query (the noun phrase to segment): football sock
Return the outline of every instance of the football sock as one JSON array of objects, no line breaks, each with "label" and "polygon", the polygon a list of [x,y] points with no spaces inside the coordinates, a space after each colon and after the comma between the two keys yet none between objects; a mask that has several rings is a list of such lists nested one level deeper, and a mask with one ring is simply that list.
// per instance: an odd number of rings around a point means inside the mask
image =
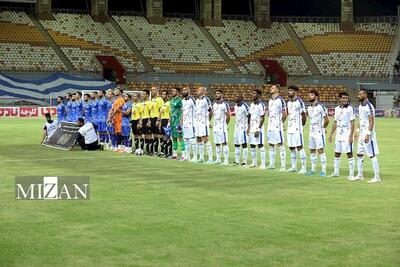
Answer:
[{"label": "football sock", "polygon": [[361,156],[358,156],[357,164],[358,168],[358,175],[359,177],[363,177],[363,156],[359,157]]},{"label": "football sock", "polygon": [[348,159],[349,163],[349,176],[352,177],[354,176],[354,159],[353,157]]},{"label": "football sock", "polygon": [[[192,138],[191,142],[193,153],[193,159],[197,160],[197,144],[194,138],[193,140]],[[190,154],[189,152],[189,156],[190,158]]]},{"label": "football sock", "polygon": [[306,154],[304,149],[301,149],[299,152],[301,161],[302,169],[306,169]]},{"label": "football sock", "polygon": [[203,160],[204,162],[204,143],[198,143],[197,145],[199,149],[199,154],[200,160]]},{"label": "football sock", "polygon": [[[341,158],[339,157],[335,157],[334,160],[334,174],[339,175],[340,171],[340,166]],[[350,163],[350,160],[349,161]]]},{"label": "football sock", "polygon": [[223,147],[224,157],[224,162],[227,163],[229,162],[229,147],[228,145],[224,145]]},{"label": "football sock", "polygon": [[216,148],[216,152],[215,150],[216,156],[216,160],[217,162],[221,161],[221,145],[217,145]]},{"label": "football sock", "polygon": [[297,167],[297,155],[296,150],[291,150],[291,166],[292,164],[291,168],[293,169],[296,169]]},{"label": "football sock", "polygon": [[275,156],[276,154],[275,147],[270,147],[269,150],[269,156],[270,162],[270,166],[275,166]]},{"label": "football sock", "polygon": [[266,164],[266,151],[264,146],[260,148],[259,149],[261,160],[261,166],[263,166],[263,168]]},{"label": "football sock", "polygon": [[244,163],[248,164],[247,163],[248,155],[248,148],[246,147],[244,148],[243,149],[243,159],[242,159]]},{"label": "football sock", "polygon": [[256,152],[256,148],[251,147],[251,153],[252,161],[252,165],[257,165],[257,160],[256,156],[257,156]]},{"label": "football sock", "polygon": [[153,149],[155,153],[158,153],[159,151],[159,146],[160,140],[157,136],[155,139],[154,137]]},{"label": "football sock", "polygon": [[240,163],[240,146],[235,146],[235,163]]},{"label": "football sock", "polygon": [[377,157],[376,156],[372,158],[371,158],[373,170],[374,170],[374,177],[378,178],[380,177],[379,170],[379,165]]},{"label": "football sock", "polygon": [[317,159],[317,155],[315,151],[314,153],[310,153],[311,169],[312,172],[316,172]]},{"label": "football sock", "polygon": [[212,151],[212,147],[210,142],[209,140],[206,144],[206,146],[208,157],[208,158],[211,162],[213,159]]},{"label": "football sock", "polygon": [[286,168],[286,151],[284,145],[283,145],[279,147],[280,152],[281,164],[281,168],[284,169]]},{"label": "football sock", "polygon": [[327,161],[325,152],[323,153],[322,153],[319,155],[322,169],[322,172],[326,173],[326,169]]}]

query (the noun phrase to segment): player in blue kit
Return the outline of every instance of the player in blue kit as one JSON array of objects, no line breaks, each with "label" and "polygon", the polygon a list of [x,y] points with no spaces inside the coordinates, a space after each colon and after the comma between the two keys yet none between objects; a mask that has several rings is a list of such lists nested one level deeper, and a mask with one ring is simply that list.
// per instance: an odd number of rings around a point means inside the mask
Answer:
[{"label": "player in blue kit", "polygon": [[58,96],[57,99],[57,120],[59,124],[61,121],[65,121],[66,117],[66,106],[63,102],[63,98],[62,96]]},{"label": "player in blue kit", "polygon": [[72,122],[76,122],[77,120],[78,119],[76,109],[77,111],[77,107],[76,96],[74,92],[71,96],[70,114],[70,120],[68,121]]},{"label": "player in blue kit", "polygon": [[92,121],[92,108],[90,100],[90,95],[88,94],[84,94],[83,112],[85,122],[89,122],[93,124]]},{"label": "player in blue kit", "polygon": [[97,106],[98,110],[98,115],[97,120],[98,130],[100,142],[101,145],[108,144],[109,142],[109,136],[107,132],[107,124],[108,108],[109,102],[106,97],[106,90],[101,90],[103,91],[99,91],[97,100],[98,102]]},{"label": "player in blue kit", "polygon": [[66,99],[67,97],[67,102],[65,106],[66,121],[71,122],[72,122],[72,110],[73,98],[74,98],[73,94],[69,93],[68,92]]},{"label": "player in blue kit", "polygon": [[91,103],[92,121],[91,121],[93,125],[97,132],[98,130],[98,99],[97,101],[98,93],[96,92],[92,92],[90,96],[91,100],[90,103]]},{"label": "player in blue kit", "polygon": [[119,152],[122,152],[131,153],[131,141],[130,137],[131,133],[131,127],[130,120],[132,108],[132,99],[131,95],[128,94],[124,96],[124,99],[125,103],[122,107],[122,130],[121,134],[123,138],[124,147],[120,148],[119,147]]},{"label": "player in blue kit", "polygon": [[77,120],[77,119],[83,117],[83,108],[82,93],[78,91],[78,92],[75,93],[75,100],[76,104],[75,107],[76,119],[74,121],[75,123]]}]

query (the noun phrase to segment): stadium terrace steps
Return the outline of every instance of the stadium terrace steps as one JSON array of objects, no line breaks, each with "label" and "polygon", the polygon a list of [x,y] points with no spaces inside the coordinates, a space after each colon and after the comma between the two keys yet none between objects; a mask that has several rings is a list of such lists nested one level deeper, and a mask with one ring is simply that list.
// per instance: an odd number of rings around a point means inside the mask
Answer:
[{"label": "stadium terrace steps", "polygon": [[204,26],[200,25],[200,23],[196,23],[196,24],[200,30],[204,35],[210,43],[219,54],[224,60],[231,69],[235,71],[234,72],[238,73],[240,72],[238,68],[235,64],[233,60],[229,57],[221,47],[216,41],[213,37],[207,30]]},{"label": "stadium terrace steps", "polygon": [[290,75],[298,75],[303,76],[310,73],[304,60],[288,34],[282,25],[278,23],[272,23],[271,28],[267,29],[257,28],[252,21],[222,20],[223,27],[205,27],[225,52],[236,64],[243,74],[249,73],[257,75],[262,74],[264,70],[256,63],[261,59],[268,59],[277,60]]},{"label": "stadium terrace steps", "polygon": [[196,25],[193,20],[187,19],[167,18],[165,24],[161,25],[151,24],[143,17],[133,16],[113,16],[114,19],[147,60],[156,72],[195,72],[208,73],[212,72],[219,73],[233,73],[233,72]]},{"label": "stadium terrace steps", "polygon": [[32,22],[45,40],[47,41],[48,45],[52,48],[63,63],[66,66],[67,70],[72,71],[75,69],[72,63],[71,62],[60,48],[55,42],[49,34],[40,23],[35,16],[29,15],[28,15]]},{"label": "stadium terrace steps", "polygon": [[53,49],[35,26],[35,25],[31,20],[24,12],[6,11],[1,11],[0,14],[0,70],[23,71],[65,71],[66,67]]},{"label": "stadium terrace steps", "polygon": [[360,76],[365,77],[388,77],[389,73],[390,53],[395,32],[395,27],[389,23],[355,24],[355,31],[351,32],[345,32],[341,31],[338,23],[290,23],[293,29],[316,64],[323,76],[342,77],[356,77]]},{"label": "stadium terrace steps", "polygon": [[301,41],[292,27],[289,23],[283,23],[283,27],[284,27],[291,38],[291,39],[301,54],[309,70],[311,71],[312,75],[321,75],[321,73],[318,68],[316,64],[306,49]]},{"label": "stadium terrace steps", "polygon": [[115,56],[128,73],[140,72],[144,72],[144,67],[138,58],[121,38],[112,25],[106,21],[105,23],[95,22],[89,15],[83,14],[66,14],[60,13],[54,15],[55,19],[50,21],[46,20],[41,20],[40,22],[44,28],[48,31],[50,35],[61,48],[74,66],[77,69],[81,71],[99,72],[103,69],[95,57],[97,55],[106,55]]},{"label": "stadium terrace steps", "polygon": [[115,30],[124,41],[135,54],[142,63],[145,68],[146,71],[152,71],[152,67],[151,66],[147,60],[142,54],[137,47],[130,39],[126,34],[122,28],[120,26],[114,19],[113,17],[110,17],[110,23],[114,28]]},{"label": "stadium terrace steps", "polygon": [[399,53],[400,49],[400,24],[398,24],[396,30],[396,31],[391,48],[390,53],[390,60],[389,71],[392,76],[393,73],[393,67],[397,60],[397,57]]}]

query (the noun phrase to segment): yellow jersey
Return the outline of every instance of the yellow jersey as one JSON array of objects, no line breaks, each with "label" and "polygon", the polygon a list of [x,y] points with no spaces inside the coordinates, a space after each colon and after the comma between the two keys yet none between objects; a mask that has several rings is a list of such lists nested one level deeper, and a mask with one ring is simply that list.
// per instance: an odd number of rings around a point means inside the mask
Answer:
[{"label": "yellow jersey", "polygon": [[143,103],[137,102],[139,103],[132,103],[131,119],[134,120],[139,120],[143,111]]},{"label": "yellow jersey", "polygon": [[148,100],[142,103],[143,107],[141,115],[142,115],[142,119],[146,119],[150,118],[150,114],[152,107],[152,101]]},{"label": "yellow jersey", "polygon": [[152,107],[150,113],[150,118],[158,118],[160,113],[160,109],[164,103],[164,102],[160,96],[159,96],[157,97],[156,97],[151,100],[152,102]]},{"label": "yellow jersey", "polygon": [[170,101],[165,101],[167,102],[164,102],[160,110],[161,118],[162,119],[169,119],[170,117]]}]

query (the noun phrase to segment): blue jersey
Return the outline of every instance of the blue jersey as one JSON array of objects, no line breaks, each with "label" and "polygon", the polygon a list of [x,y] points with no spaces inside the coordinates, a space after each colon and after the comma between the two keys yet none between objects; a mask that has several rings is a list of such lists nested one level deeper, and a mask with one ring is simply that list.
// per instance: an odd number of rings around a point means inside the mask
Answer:
[{"label": "blue jersey", "polygon": [[70,116],[70,121],[72,122],[76,122],[78,117],[77,116],[76,110],[77,108],[77,103],[76,101],[72,101],[71,105]]},{"label": "blue jersey", "polygon": [[72,107],[73,101],[68,101],[65,107],[66,119],[69,123],[70,122],[72,121]]},{"label": "blue jersey", "polygon": [[92,114],[92,110],[91,103],[89,100],[88,102],[84,102],[83,105],[84,116],[85,122],[92,122],[93,119]]},{"label": "blue jersey", "polygon": [[83,101],[81,100],[77,101],[76,102],[76,106],[75,110],[76,114],[76,118],[80,118],[83,117]]},{"label": "blue jersey", "polygon": [[66,114],[66,106],[62,103],[61,103],[57,105],[57,121],[60,122],[65,120]]},{"label": "blue jersey", "polygon": [[104,98],[99,98],[98,101],[98,121],[103,122],[107,121],[108,114],[109,108],[108,109],[109,103],[108,99]]},{"label": "blue jersey", "polygon": [[97,122],[98,120],[98,105],[99,101],[98,100],[94,100],[92,101],[91,102],[92,118],[93,122]]},{"label": "blue jersey", "polygon": [[[130,119],[131,115],[130,114],[128,115],[123,114],[122,117],[122,126],[129,126],[130,124]],[[132,110],[132,102],[127,102],[123,105],[122,110],[124,112],[125,112],[129,110]]]}]

